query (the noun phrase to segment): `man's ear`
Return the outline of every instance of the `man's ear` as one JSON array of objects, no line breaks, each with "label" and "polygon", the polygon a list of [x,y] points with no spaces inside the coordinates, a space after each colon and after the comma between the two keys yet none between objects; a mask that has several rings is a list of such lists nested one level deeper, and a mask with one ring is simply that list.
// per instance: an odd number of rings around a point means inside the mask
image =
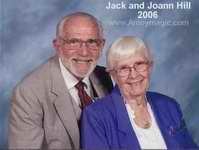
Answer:
[{"label": "man's ear", "polygon": [[61,44],[59,39],[55,38],[52,43],[53,43],[53,47],[54,47],[58,55],[60,52],[60,48]]},{"label": "man's ear", "polygon": [[59,43],[57,38],[53,40],[53,46],[56,50],[59,46]]}]

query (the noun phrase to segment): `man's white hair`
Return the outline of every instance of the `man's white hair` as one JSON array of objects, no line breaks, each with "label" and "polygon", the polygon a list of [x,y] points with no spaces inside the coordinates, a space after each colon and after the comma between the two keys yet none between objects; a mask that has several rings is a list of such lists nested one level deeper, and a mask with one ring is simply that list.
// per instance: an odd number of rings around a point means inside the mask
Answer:
[{"label": "man's white hair", "polygon": [[71,14],[70,14],[62,18],[57,25],[56,35],[59,36],[60,36],[61,33],[63,33],[64,26],[67,21],[74,17],[84,17],[89,19],[95,23],[96,23],[97,26],[99,30],[99,34],[100,38],[103,38],[103,28],[101,22],[96,18],[93,16],[87,13],[83,12],[76,12]]}]

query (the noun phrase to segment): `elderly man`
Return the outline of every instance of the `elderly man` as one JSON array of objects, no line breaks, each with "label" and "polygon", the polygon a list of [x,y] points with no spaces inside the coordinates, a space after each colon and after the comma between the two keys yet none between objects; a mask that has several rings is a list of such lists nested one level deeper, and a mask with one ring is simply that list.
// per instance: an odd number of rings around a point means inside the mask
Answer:
[{"label": "elderly man", "polygon": [[15,88],[11,104],[11,109],[9,127],[9,148],[22,149],[41,149],[45,148],[52,149],[79,149],[79,140],[80,140],[78,124],[81,114],[81,110],[87,105],[93,102],[94,97],[100,97],[105,96],[108,92],[112,90],[112,84],[111,79],[106,72],[104,68],[96,65],[103,48],[105,40],[103,38],[103,30],[97,19],[89,14],[81,12],[78,12],[64,17],[57,26],[57,35],[53,42],[54,47],[56,50],[56,55],[48,60],[48,62],[42,65],[30,74]]}]

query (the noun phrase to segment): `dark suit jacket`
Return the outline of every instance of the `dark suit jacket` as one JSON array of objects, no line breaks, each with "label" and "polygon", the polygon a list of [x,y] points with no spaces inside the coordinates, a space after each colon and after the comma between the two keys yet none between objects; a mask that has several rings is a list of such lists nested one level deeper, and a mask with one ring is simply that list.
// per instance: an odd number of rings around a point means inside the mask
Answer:
[{"label": "dark suit jacket", "polygon": [[[78,149],[80,144],[79,143],[79,131],[77,121],[80,116],[81,110],[74,102],[64,82],[63,75],[62,77],[58,59],[57,55],[51,59],[47,63],[42,65],[25,78],[19,85],[15,88],[11,103],[11,107],[9,127],[9,148],[20,149],[36,149],[40,148],[61,149]],[[105,73],[105,68],[97,66],[94,71],[89,78],[94,89],[96,93],[99,97],[105,96],[112,88],[112,83],[110,78],[106,72]]]},{"label": "dark suit jacket", "polygon": [[[126,108],[120,93],[119,89],[116,87],[111,94],[89,106],[84,110],[83,109],[83,114],[81,130],[81,142],[82,148],[88,149],[127,149],[132,150],[141,148],[137,139],[134,131],[131,125]],[[193,141],[191,137],[188,132],[184,122],[180,108],[177,102],[170,98],[166,96],[156,93],[151,92],[147,92],[147,99],[151,107],[158,125],[162,134],[168,149],[184,149],[197,148],[197,145]]]}]

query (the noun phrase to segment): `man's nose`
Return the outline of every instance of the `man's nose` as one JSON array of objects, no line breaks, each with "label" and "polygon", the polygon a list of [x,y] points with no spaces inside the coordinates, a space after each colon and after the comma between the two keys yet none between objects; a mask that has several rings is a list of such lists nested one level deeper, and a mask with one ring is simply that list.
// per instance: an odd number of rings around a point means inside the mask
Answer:
[{"label": "man's nose", "polygon": [[88,55],[89,53],[88,48],[86,44],[86,42],[82,42],[80,49],[81,47],[80,52],[80,54],[84,56]]}]

